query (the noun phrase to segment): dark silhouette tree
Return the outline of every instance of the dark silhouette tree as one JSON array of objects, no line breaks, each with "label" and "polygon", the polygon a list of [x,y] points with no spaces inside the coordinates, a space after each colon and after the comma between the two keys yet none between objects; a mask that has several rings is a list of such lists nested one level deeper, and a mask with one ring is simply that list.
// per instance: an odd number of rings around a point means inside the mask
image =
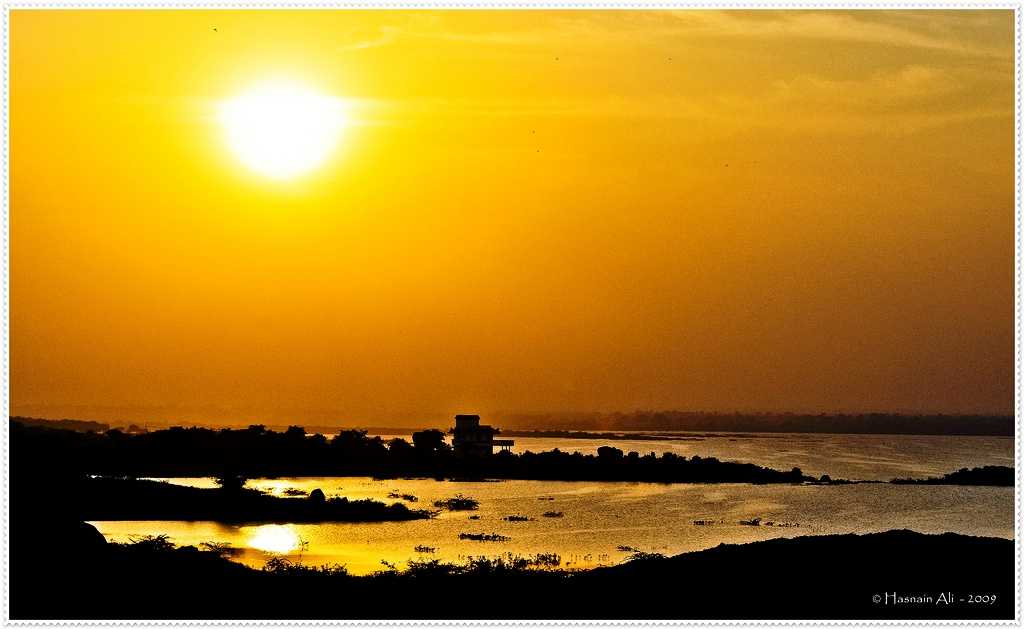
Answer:
[{"label": "dark silhouette tree", "polygon": [[244,477],[236,474],[228,473],[214,480],[225,492],[234,493],[240,492],[247,481]]},{"label": "dark silhouette tree", "polygon": [[444,433],[436,429],[429,429],[424,431],[414,432],[412,436],[414,446],[418,452],[432,453],[443,449],[447,445],[444,440]]}]

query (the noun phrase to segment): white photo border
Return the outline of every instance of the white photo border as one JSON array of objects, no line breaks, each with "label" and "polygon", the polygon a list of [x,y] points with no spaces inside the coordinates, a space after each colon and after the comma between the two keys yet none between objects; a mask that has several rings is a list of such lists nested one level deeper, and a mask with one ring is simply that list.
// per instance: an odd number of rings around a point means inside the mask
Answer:
[{"label": "white photo border", "polygon": [[1014,312],[1015,321],[1014,376],[1014,443],[1015,477],[1014,499],[1016,572],[1015,579],[1015,616],[1013,620],[741,620],[521,620],[209,620],[12,620],[9,614],[10,578],[9,547],[9,421],[3,423],[0,439],[3,452],[3,515],[4,533],[0,548],[3,560],[3,624],[14,626],[89,626],[175,627],[192,626],[227,627],[262,626],[430,627],[445,626],[526,627],[666,627],[670,626],[729,627],[874,627],[1022,626],[1021,477],[1021,419],[1024,401],[1021,388],[1022,345],[1022,182],[1021,127],[1022,65],[1022,3],[990,2],[786,2],[749,0],[729,2],[600,1],[557,2],[536,0],[508,1],[495,0],[455,1],[448,0],[428,1],[364,0],[356,2],[299,2],[277,1],[249,2],[182,2],[126,0],[49,2],[26,0],[0,3],[3,10],[3,183],[2,240],[3,334],[2,403],[5,413],[10,416],[9,338],[10,258],[10,90],[10,13],[16,10],[180,9],[241,10],[357,10],[361,9],[402,10],[566,10],[739,10],[746,9],[795,10],[1006,10],[1014,12],[1015,170],[1015,223]]}]

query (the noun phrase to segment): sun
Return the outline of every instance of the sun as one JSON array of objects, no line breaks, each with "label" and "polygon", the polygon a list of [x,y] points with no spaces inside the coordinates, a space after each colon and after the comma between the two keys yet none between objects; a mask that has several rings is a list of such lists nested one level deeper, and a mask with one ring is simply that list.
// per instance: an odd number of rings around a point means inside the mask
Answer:
[{"label": "sun", "polygon": [[219,105],[219,119],[224,129],[228,145],[242,163],[254,171],[272,179],[287,180],[307,173],[323,163],[334,151],[347,124],[346,111],[342,100],[322,94],[299,83],[287,81],[269,81],[254,86]]}]

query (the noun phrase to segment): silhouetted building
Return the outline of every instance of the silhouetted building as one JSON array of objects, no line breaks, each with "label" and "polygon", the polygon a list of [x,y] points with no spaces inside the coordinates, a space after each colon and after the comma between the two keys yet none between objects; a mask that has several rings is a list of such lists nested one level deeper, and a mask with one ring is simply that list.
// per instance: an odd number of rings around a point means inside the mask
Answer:
[{"label": "silhouetted building", "polygon": [[513,440],[505,439],[495,440],[494,435],[499,434],[500,430],[488,425],[481,425],[479,415],[455,415],[456,426],[450,431],[453,436],[452,443],[455,452],[457,456],[472,457],[486,456],[493,453],[493,448],[497,446],[508,452],[514,444]]}]

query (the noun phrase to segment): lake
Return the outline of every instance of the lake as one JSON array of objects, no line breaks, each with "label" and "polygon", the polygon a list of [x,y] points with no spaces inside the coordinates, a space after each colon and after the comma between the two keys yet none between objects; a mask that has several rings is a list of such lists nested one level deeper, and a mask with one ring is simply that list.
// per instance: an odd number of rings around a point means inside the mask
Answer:
[{"label": "lake", "polygon": [[[236,526],[207,522],[140,522],[106,521],[93,523],[110,541],[124,541],[144,535],[167,534],[178,545],[225,542],[240,550],[235,559],[259,568],[272,556],[284,556],[312,565],[343,563],[353,574],[364,574],[385,568],[383,561],[401,567],[410,560],[439,559],[460,562],[468,557],[557,553],[567,569],[614,564],[628,558],[634,550],[672,554],[712,547],[722,543],[742,543],[784,536],[871,532],[905,528],[927,533],[951,532],[1009,538],[1014,537],[1013,488],[868,484],[835,486],[526,481],[458,482],[411,479],[384,480],[361,477],[250,479],[248,486],[281,495],[288,489],[321,489],[328,495],[396,502],[391,493],[417,496],[412,508],[432,508],[432,502],[462,493],[480,501],[477,512],[443,512],[432,520],[383,523],[349,523]],[[643,453],[666,451],[750,462],[779,469],[802,468],[806,473],[865,479],[937,475],[963,467],[991,464],[1013,465],[1013,438],[870,435],[760,435],[719,433],[696,441],[625,441],[517,438],[516,449],[592,452],[606,444]],[[216,486],[210,478],[179,478],[166,481],[200,487]],[[476,541],[458,538],[461,533],[502,535],[507,541]],[[512,515],[530,518],[521,522],[503,520]],[[760,525],[740,524],[760,518]]]}]

